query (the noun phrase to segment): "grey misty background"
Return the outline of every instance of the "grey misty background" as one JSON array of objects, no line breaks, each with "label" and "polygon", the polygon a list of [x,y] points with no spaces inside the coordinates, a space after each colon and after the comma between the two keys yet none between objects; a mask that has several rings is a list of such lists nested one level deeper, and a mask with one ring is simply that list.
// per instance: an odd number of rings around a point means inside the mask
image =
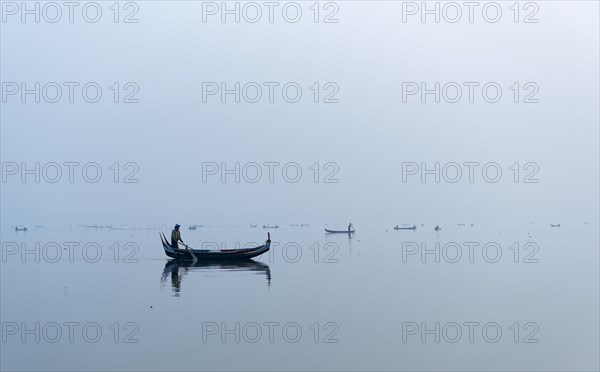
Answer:
[{"label": "grey misty background", "polygon": [[[2,224],[205,223],[329,223],[334,224],[479,222],[502,224],[515,222],[598,223],[599,155],[599,70],[598,2],[540,2],[539,24],[512,23],[512,14],[504,14],[500,23],[421,23],[414,19],[402,24],[400,3],[340,2],[339,24],[314,24],[306,13],[300,23],[202,23],[200,3],[141,2],[138,24],[114,24],[106,13],[100,23],[3,23],[1,30],[1,81],[101,83],[105,96],[98,104],[87,104],[78,95],[75,103],[21,103],[14,96],[1,107],[1,156],[3,162],[98,162],[105,172],[100,183],[66,182],[66,177],[56,184],[20,182],[14,176],[1,185]],[[415,97],[402,104],[401,85],[403,81],[500,83],[504,97],[496,104],[485,103],[478,93],[475,103],[422,103]],[[299,82],[305,96],[296,104],[285,103],[279,94],[272,105],[263,97],[260,103],[221,104],[216,96],[202,104],[201,86],[203,82]],[[499,184],[486,183],[477,172],[476,182],[440,183],[421,183],[416,176],[403,184],[401,163],[406,162],[498,162],[505,171]],[[256,184],[221,182],[215,176],[202,183],[202,162],[268,162],[298,162],[305,172],[297,185],[284,182],[279,172],[273,185],[264,178]],[[540,104],[514,104],[508,87],[517,81],[538,83]],[[138,104],[113,104],[108,88],[115,81],[139,84]],[[113,184],[108,165],[132,161],[139,165],[138,184]],[[534,161],[539,165],[538,184],[513,183],[509,165]],[[313,104],[310,87],[314,82],[339,84],[338,104]],[[314,183],[308,167],[315,162],[339,164],[338,184]]]}]

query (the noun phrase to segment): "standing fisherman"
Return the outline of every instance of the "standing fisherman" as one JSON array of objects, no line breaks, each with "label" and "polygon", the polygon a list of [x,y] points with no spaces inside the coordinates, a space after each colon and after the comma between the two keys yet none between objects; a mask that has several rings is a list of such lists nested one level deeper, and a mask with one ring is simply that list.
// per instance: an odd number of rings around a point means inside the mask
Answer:
[{"label": "standing fisherman", "polygon": [[178,224],[177,223],[174,227],[173,231],[172,229],[171,240],[171,246],[175,249],[179,249],[178,242],[185,244],[182,240],[181,237],[180,230],[179,232],[180,225]]}]

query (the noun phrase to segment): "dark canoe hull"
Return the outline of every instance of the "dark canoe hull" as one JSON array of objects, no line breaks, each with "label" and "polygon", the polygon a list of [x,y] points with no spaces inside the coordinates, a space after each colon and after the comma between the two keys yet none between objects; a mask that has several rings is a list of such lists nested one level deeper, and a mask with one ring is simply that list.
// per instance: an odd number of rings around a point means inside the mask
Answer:
[{"label": "dark canoe hull", "polygon": [[416,230],[417,227],[415,226],[411,226],[413,227],[394,227],[395,230]]},{"label": "dark canoe hull", "polygon": [[264,245],[252,248],[244,249],[220,250],[218,251],[186,249],[176,249],[172,247],[162,232],[161,234],[161,241],[166,255],[171,258],[179,260],[194,261],[195,259],[205,261],[232,261],[247,260],[260,255],[269,251],[271,241],[269,236],[269,238]]},{"label": "dark canoe hull", "polygon": [[356,231],[354,230],[330,230],[325,228],[325,231],[328,233],[347,233],[345,234],[353,233]]}]

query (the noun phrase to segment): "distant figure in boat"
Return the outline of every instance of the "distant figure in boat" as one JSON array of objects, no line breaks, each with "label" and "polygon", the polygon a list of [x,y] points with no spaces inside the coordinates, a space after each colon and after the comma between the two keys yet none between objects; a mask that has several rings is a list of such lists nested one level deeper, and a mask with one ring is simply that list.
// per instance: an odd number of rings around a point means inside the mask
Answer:
[{"label": "distant figure in boat", "polygon": [[352,223],[349,223],[348,228],[349,233],[351,230],[352,232]]},{"label": "distant figure in boat", "polygon": [[437,226],[433,229],[436,231],[440,231],[442,229],[438,226],[440,225],[435,225]]},{"label": "distant figure in boat", "polygon": [[397,225],[393,227],[395,231],[396,230],[415,230],[417,229],[417,225],[409,226],[405,224],[405,225],[401,227]]},{"label": "distant figure in boat", "polygon": [[184,243],[181,238],[181,234],[179,229],[181,225],[177,224],[174,227],[173,231],[172,229],[171,240],[171,246],[175,249],[179,249],[178,242]]}]

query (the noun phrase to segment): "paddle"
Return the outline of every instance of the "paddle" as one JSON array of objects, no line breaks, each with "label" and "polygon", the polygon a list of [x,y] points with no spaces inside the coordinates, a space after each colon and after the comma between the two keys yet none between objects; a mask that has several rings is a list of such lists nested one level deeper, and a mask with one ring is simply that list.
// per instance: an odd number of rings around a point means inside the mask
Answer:
[{"label": "paddle", "polygon": [[198,260],[194,253],[193,254],[193,250],[186,244],[182,242],[182,243],[186,248],[189,252],[193,258],[193,263],[195,264]]}]

